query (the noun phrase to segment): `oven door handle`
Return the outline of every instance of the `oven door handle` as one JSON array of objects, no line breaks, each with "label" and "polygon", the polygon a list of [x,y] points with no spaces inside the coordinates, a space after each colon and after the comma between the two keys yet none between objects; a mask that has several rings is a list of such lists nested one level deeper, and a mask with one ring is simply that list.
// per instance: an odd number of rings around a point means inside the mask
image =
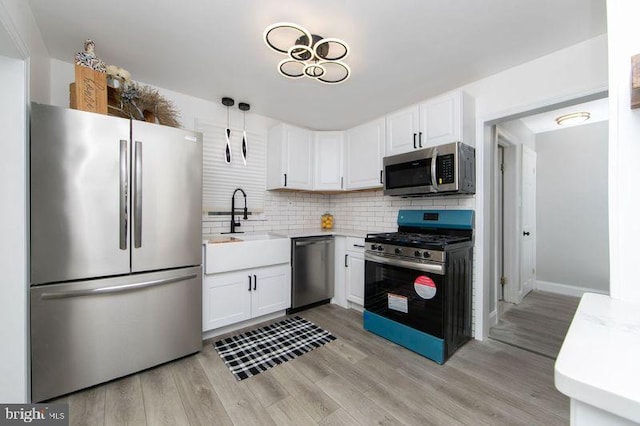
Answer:
[{"label": "oven door handle", "polygon": [[433,154],[431,158],[431,178],[432,176],[431,182],[433,190],[436,192],[438,191],[437,172],[437,167],[436,169],[438,155],[438,151],[435,147],[433,150]]},{"label": "oven door handle", "polygon": [[365,261],[400,267],[417,271],[433,273],[439,275],[445,275],[444,265],[437,263],[424,263],[408,261],[394,258],[381,257],[367,253],[365,253]]}]

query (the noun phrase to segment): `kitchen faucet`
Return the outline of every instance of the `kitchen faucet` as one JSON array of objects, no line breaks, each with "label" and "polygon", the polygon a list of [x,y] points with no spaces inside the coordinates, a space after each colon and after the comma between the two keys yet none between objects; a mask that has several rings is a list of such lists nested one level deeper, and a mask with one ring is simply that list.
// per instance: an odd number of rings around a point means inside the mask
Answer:
[{"label": "kitchen faucet", "polygon": [[235,217],[235,196],[238,191],[240,191],[244,197],[244,212],[243,219],[248,219],[247,199],[247,195],[241,188],[237,188],[233,193],[231,201],[231,216],[230,229],[230,233],[242,233],[242,231],[236,231],[235,228],[241,226],[240,222],[236,222]]}]

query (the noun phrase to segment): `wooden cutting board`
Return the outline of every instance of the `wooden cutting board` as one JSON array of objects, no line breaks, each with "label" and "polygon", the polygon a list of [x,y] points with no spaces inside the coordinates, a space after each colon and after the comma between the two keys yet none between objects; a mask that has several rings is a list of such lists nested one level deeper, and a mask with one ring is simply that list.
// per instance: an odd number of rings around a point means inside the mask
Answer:
[{"label": "wooden cutting board", "polygon": [[219,236],[221,237],[216,237],[208,238],[207,242],[213,244],[222,243],[236,242],[240,242],[243,240],[233,237]]}]

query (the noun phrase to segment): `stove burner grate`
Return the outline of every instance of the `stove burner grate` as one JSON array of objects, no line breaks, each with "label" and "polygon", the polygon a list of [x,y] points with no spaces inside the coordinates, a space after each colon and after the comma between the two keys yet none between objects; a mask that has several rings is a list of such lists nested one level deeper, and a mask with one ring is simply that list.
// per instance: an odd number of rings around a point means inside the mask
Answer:
[{"label": "stove burner grate", "polygon": [[469,241],[469,237],[460,236],[433,234],[407,233],[405,232],[394,232],[392,233],[372,234],[367,237],[367,241],[381,243],[387,243],[397,245],[401,245],[414,246],[418,247],[424,245],[444,247],[451,244]]}]

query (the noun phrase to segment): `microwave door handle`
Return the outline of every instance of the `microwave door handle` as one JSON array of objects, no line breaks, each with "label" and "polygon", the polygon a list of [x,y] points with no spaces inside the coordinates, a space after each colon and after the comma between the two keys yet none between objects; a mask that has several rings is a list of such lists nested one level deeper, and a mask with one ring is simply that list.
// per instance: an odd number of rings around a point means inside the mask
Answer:
[{"label": "microwave door handle", "polygon": [[438,191],[438,186],[436,172],[436,165],[438,156],[438,152],[436,148],[433,149],[433,154],[431,158],[431,176],[432,180],[431,180],[433,191],[436,192]]}]

